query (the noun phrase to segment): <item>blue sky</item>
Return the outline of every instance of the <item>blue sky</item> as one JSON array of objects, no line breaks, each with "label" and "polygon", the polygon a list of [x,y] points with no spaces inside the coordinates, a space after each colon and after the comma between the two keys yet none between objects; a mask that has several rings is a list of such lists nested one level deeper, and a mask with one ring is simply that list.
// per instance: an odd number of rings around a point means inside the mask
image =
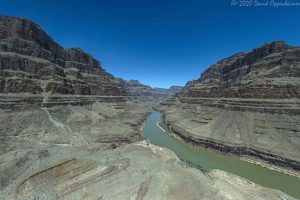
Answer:
[{"label": "blue sky", "polygon": [[237,5],[232,7],[231,0],[184,0],[180,1],[174,0],[62,0],[44,1],[40,0],[0,0],[0,13],[6,15],[28,17],[40,25],[52,38],[65,47],[79,47],[91,54],[100,61],[106,70],[116,76],[125,79],[137,79],[146,84],[156,87],[168,87],[172,85],[184,85],[187,81],[198,78],[203,71],[212,64],[225,57],[241,51],[248,51],[267,42],[278,40],[283,40],[292,45],[300,45],[300,7],[291,6],[274,8],[270,6],[262,7],[256,6],[244,7]]}]

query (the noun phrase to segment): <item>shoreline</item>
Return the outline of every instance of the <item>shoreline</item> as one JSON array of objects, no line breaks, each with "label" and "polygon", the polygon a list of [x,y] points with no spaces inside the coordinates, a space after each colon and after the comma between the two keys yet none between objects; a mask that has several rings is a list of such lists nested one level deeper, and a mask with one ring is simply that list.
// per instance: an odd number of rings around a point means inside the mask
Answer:
[{"label": "shoreline", "polygon": [[[261,167],[266,168],[292,177],[299,178],[300,180],[300,173],[290,170],[279,167],[278,166],[269,164],[261,160],[260,161],[244,156],[238,156],[230,153],[226,153],[218,151],[217,150],[212,148],[209,148],[205,150],[210,150],[216,153],[225,155],[240,159],[240,160],[254,164]],[[202,147],[201,146],[192,144],[182,138],[174,133],[171,133],[163,128],[160,123],[160,119],[156,124],[158,128],[162,130],[164,133],[168,134],[173,137],[187,144],[193,148],[197,148],[206,149]]]}]

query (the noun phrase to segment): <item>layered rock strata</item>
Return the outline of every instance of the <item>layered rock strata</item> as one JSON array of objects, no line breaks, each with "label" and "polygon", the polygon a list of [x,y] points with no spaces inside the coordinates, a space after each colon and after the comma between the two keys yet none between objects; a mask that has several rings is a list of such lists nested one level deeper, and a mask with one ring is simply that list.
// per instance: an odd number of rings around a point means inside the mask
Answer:
[{"label": "layered rock strata", "polygon": [[104,70],[101,66],[100,62],[95,59],[90,55],[78,48],[72,48],[66,49],[58,44],[37,25],[29,19],[0,16],[0,93],[18,93],[23,92],[37,94],[44,92],[50,92],[60,94],[93,95],[113,95],[117,96],[126,95],[126,90],[123,82],[115,78]]},{"label": "layered rock strata", "polygon": [[257,48],[248,53],[238,53],[228,58],[222,60],[208,68],[201,76],[198,80],[188,82],[183,93],[178,96],[213,98],[246,98],[250,99],[254,98],[275,99],[281,99],[300,98],[300,88],[299,83],[300,71],[299,67],[300,59],[300,48],[290,46],[281,41],[276,41]]},{"label": "layered rock strata", "polygon": [[280,40],[259,47],[248,53],[239,53],[218,62],[207,69],[198,80],[188,82],[182,92],[164,102],[157,108],[165,114],[163,122],[169,130],[187,141],[196,145],[211,148],[223,152],[245,157],[294,171],[299,175],[300,169],[300,92],[300,48],[289,46]]},{"label": "layered rock strata", "polygon": [[5,152],[5,145],[18,140],[35,144],[72,146],[89,145],[100,143],[109,143],[117,146],[134,142],[142,139],[139,130],[149,113],[147,106],[130,101],[123,81],[106,72],[101,66],[100,62],[95,59],[90,55],[78,48],[66,49],[59,45],[36,24],[30,20],[23,18],[0,16],[0,114],[1,127],[0,136],[7,141],[1,150]]}]

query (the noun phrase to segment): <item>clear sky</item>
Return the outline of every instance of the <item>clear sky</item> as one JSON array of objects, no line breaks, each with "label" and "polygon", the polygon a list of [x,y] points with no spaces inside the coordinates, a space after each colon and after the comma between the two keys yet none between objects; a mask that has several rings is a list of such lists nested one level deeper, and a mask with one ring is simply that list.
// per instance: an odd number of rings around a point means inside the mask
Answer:
[{"label": "clear sky", "polygon": [[283,40],[292,45],[300,45],[300,6],[283,6],[276,8],[270,5],[270,0],[268,6],[254,6],[246,7],[242,5],[236,5],[239,1],[229,0],[96,0],[0,0],[0,13],[6,15],[28,17],[38,24],[59,43],[65,47],[79,47],[91,54],[100,61],[106,70],[116,76],[125,79],[137,79],[146,84],[156,87],[168,87],[172,85],[184,85],[188,80],[197,79],[208,66],[225,57],[241,51],[248,51],[267,42],[275,40]]}]

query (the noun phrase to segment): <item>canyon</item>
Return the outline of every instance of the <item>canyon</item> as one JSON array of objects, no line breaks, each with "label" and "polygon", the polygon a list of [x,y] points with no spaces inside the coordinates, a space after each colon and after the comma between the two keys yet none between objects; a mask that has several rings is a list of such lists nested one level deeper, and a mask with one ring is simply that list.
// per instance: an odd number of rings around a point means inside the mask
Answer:
[{"label": "canyon", "polygon": [[[218,67],[210,71],[205,79],[208,85],[203,86],[199,81],[191,82],[183,89],[175,86],[168,89],[151,88],[136,81],[126,81],[116,77],[105,71],[100,62],[79,48],[65,48],[57,43],[35,23],[25,18],[0,16],[0,139],[0,199],[80,199],[84,200],[117,199],[287,199],[294,198],[278,190],[266,188],[238,176],[219,170],[213,170],[206,172],[190,167],[183,162],[171,150],[146,142],[141,133],[153,105],[166,98],[158,107],[163,113],[163,122],[174,132],[176,126],[196,123],[190,114],[210,120],[218,111],[209,111],[204,115],[197,115],[205,109],[223,109],[221,100],[215,101],[216,90],[221,91],[223,86],[218,78],[220,72]],[[291,146],[279,147],[285,166],[298,169],[297,156],[298,147],[291,151],[297,142],[298,120],[297,111],[299,92],[296,78],[287,88],[285,84],[289,79],[279,79],[275,80],[280,85],[279,90],[271,84],[266,86],[283,93],[276,92],[280,97],[280,103],[275,102],[269,108],[263,108],[271,120],[274,115],[284,124],[280,130],[288,131],[289,137],[294,137],[292,143],[288,137],[285,144]],[[284,58],[284,62],[297,62],[294,58],[297,49],[291,49],[280,43],[279,50],[284,49],[290,57]],[[201,94],[205,91],[215,97],[204,96],[212,101],[205,101],[207,105],[202,107],[195,95]],[[231,107],[226,105],[226,112],[244,112],[245,106]],[[244,96],[247,92],[233,90],[226,93],[231,98],[236,95]],[[235,79],[239,76],[232,76],[230,67],[226,81]],[[265,80],[246,85],[249,90]],[[295,123],[287,128],[282,119]],[[248,144],[260,148],[263,144],[253,142]],[[275,154],[271,145],[264,145],[265,148]],[[264,91],[268,97],[273,98],[267,87]],[[241,81],[233,81],[229,84],[245,84]],[[252,56],[245,62],[252,66]],[[275,109],[277,105],[282,108],[283,114]],[[292,75],[297,75],[299,70],[296,66]],[[177,134],[191,134],[179,130]],[[279,67],[275,70],[290,71]],[[289,166],[287,159],[293,160]],[[269,140],[265,138],[264,143],[268,144]],[[257,108],[248,108],[253,112]],[[214,83],[221,84],[214,88]],[[259,53],[262,59],[264,53]],[[236,70],[241,68],[236,64]],[[272,70],[265,73],[272,74]],[[245,140],[240,140],[240,145]],[[258,104],[255,100],[253,104]]]}]

